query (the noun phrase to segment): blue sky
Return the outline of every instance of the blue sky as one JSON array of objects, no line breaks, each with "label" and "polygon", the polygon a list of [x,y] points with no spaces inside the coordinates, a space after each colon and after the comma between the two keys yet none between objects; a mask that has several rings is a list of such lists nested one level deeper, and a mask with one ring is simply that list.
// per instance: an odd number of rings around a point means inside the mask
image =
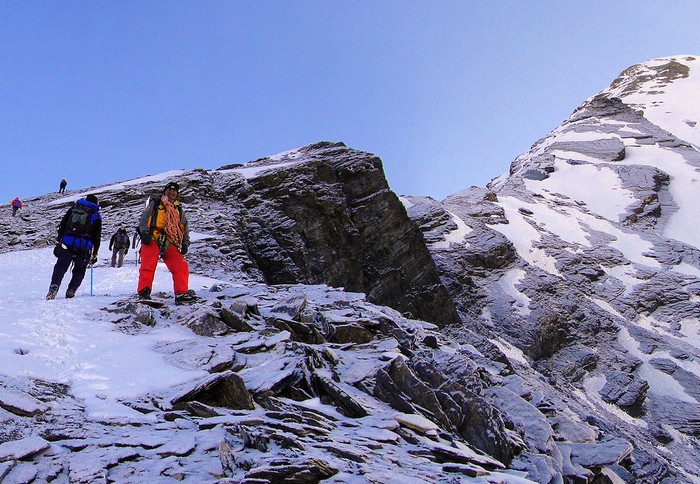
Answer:
[{"label": "blue sky", "polygon": [[267,1],[10,1],[0,2],[0,157],[4,174],[0,183],[0,201],[57,191],[62,176],[75,189],[181,168],[210,168],[244,162],[322,140],[337,141],[381,156],[390,185],[398,194],[427,195],[439,199],[472,185],[482,186],[508,169],[510,162],[563,121],[585,99],[606,87],[626,67],[655,57],[698,53],[700,1],[405,1],[321,0]]}]

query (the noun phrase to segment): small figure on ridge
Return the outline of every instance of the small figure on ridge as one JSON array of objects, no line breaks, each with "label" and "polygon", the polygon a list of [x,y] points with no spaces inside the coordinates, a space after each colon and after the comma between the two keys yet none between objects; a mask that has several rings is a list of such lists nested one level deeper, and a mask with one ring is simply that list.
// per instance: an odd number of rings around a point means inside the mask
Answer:
[{"label": "small figure on ridge", "polygon": [[22,208],[22,203],[19,197],[15,197],[11,202],[12,209],[12,213],[13,217],[15,217],[18,210]]}]

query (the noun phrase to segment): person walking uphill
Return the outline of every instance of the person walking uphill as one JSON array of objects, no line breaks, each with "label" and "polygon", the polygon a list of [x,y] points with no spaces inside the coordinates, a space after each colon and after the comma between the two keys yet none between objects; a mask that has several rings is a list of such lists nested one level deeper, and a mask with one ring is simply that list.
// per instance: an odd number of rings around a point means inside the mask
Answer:
[{"label": "person walking uphill", "polygon": [[45,299],[50,300],[55,299],[63,278],[72,262],[73,264],[72,275],[65,294],[65,298],[73,298],[84,278],[88,265],[96,262],[101,239],[102,221],[97,197],[91,194],[77,201],[66,213],[59,224],[58,233],[54,254],[57,258],[53,271],[50,287]]},{"label": "person walking uphill", "polygon": [[15,217],[18,210],[22,208],[22,203],[19,197],[15,197],[11,202],[12,210],[12,216]]},{"label": "person walking uphill", "polygon": [[172,275],[176,304],[193,302],[197,299],[193,291],[189,291],[189,268],[187,262],[183,256],[187,253],[190,242],[188,221],[177,198],[180,186],[176,183],[172,182],[167,184],[160,198],[156,198],[149,203],[139,220],[139,231],[141,235],[141,262],[137,290],[139,299],[150,299],[153,281],[158,260],[160,256]]},{"label": "person walking uphill", "polygon": [[66,179],[64,177],[60,182],[59,189],[58,193],[64,194],[66,189],[67,183]]},{"label": "person walking uphill", "polygon": [[129,235],[124,227],[121,227],[112,235],[109,246],[109,250],[112,251],[111,267],[117,267],[121,268],[123,264],[124,258],[128,251],[130,243]]}]

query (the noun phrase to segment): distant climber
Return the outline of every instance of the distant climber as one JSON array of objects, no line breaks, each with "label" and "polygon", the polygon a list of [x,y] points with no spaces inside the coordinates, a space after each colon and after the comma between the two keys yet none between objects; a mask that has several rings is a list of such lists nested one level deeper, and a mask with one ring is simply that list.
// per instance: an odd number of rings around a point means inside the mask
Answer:
[{"label": "distant climber", "polygon": [[23,205],[19,197],[15,197],[10,203],[11,203],[12,209],[12,213],[13,217],[16,216],[17,211],[21,209]]},{"label": "distant climber", "polygon": [[55,299],[62,280],[69,267],[73,262],[72,276],[65,294],[65,298],[73,298],[84,278],[88,265],[96,262],[101,239],[102,221],[97,196],[90,194],[83,199],[79,199],[66,213],[60,223],[55,247],[53,252],[57,259],[53,271],[49,290],[46,296],[47,301]]},{"label": "distant climber", "polygon": [[125,255],[128,253],[130,242],[128,233],[124,227],[121,227],[112,235],[109,246],[109,250],[112,251],[111,267],[122,267]]},{"label": "distant climber", "polygon": [[58,193],[64,194],[66,189],[67,183],[66,179],[64,177],[60,182],[59,189]]}]

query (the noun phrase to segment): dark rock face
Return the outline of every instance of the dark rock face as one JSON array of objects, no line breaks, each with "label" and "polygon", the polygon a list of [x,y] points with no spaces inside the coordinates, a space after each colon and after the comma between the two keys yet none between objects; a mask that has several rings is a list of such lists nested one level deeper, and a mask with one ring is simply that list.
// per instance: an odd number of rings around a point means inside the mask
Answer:
[{"label": "dark rock face", "polygon": [[459,321],[452,302],[440,281],[435,266],[416,226],[407,216],[403,206],[387,185],[379,158],[350,149],[341,144],[312,145],[303,149],[303,161],[283,170],[252,177],[247,180],[250,188],[231,201],[246,207],[250,220],[257,225],[246,230],[243,236],[249,253],[268,282],[274,284],[288,283],[327,284],[355,292],[365,292],[371,301],[390,306],[419,318],[443,325]]}]

